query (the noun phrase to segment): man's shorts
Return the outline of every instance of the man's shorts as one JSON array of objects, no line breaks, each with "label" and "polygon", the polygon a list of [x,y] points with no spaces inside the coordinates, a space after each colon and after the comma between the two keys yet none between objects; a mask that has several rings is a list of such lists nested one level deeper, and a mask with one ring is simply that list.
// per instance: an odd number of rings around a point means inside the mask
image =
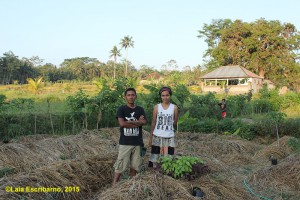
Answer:
[{"label": "man's shorts", "polygon": [[119,152],[117,160],[114,165],[115,172],[117,173],[121,173],[125,171],[128,167],[129,166],[133,169],[139,172],[141,167],[142,162],[142,158],[140,154],[141,149],[140,146],[124,145],[119,145]]}]

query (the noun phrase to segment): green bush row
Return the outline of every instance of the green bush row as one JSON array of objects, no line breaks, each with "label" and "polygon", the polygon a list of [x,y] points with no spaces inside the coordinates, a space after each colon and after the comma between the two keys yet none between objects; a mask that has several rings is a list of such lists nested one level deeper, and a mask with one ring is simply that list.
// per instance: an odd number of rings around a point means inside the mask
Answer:
[{"label": "green bush row", "polygon": [[[188,118],[179,128],[180,131],[187,132],[212,133],[222,133],[227,134],[229,133],[238,135],[243,138],[249,140],[253,139],[256,135],[263,136],[269,136],[276,137],[276,132],[275,125],[273,122],[273,118],[267,116],[263,119],[259,120],[254,120],[250,122],[246,120],[244,121],[240,119],[228,118],[220,120],[213,119],[207,118],[202,119],[192,118]],[[280,136],[288,135],[293,137],[300,138],[300,119],[289,118],[285,119],[278,124],[278,130]]]}]

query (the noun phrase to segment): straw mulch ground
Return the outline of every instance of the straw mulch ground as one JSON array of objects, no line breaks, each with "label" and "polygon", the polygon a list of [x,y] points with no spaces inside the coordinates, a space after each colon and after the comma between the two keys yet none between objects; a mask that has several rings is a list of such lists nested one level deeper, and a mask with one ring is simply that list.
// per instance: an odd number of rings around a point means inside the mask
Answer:
[{"label": "straw mulch ground", "polygon": [[[56,199],[79,200],[91,198],[95,193],[111,184],[112,181],[113,167],[117,154],[109,154],[104,157],[100,156],[91,157],[87,159],[76,160],[60,161],[51,165],[39,168],[29,173],[21,173],[0,179],[0,199],[33,199],[37,200],[50,199]],[[61,188],[61,191],[51,192],[27,192],[26,187],[37,188],[43,187],[46,188]],[[24,188],[25,192],[7,192],[5,187],[20,188]],[[72,189],[68,191],[70,186]],[[79,191],[76,191],[78,187]]]},{"label": "straw mulch ground", "polygon": [[271,199],[300,199],[300,155],[294,155],[288,157],[285,159],[281,160],[279,164],[270,167],[266,167],[259,169],[251,174],[248,180],[249,184],[255,191],[259,191],[260,195],[266,196]]},{"label": "straw mulch ground", "polygon": [[42,136],[27,136],[0,146],[0,168],[7,167],[11,168],[15,172],[28,172],[40,167],[62,160],[76,159],[114,152],[117,152],[117,145],[118,141],[113,139],[115,137],[109,138],[109,131],[103,132],[99,131],[94,133],[92,131],[88,132],[82,132],[81,134],[64,136],[59,137],[46,135]]},{"label": "straw mulch ground", "polygon": [[[119,133],[119,127],[92,131],[84,131],[77,135],[62,136],[42,135],[22,137],[7,144],[0,144],[0,173],[4,169],[13,169],[0,179],[0,199],[41,199],[140,199],[196,199],[191,194],[191,187],[200,187],[205,193],[205,199],[237,199],[257,199],[259,195],[274,199],[299,199],[300,183],[299,155],[292,151],[287,144],[290,137],[281,137],[278,147],[276,142],[268,144],[244,140],[237,136],[229,135],[189,133],[179,133],[176,137],[177,143],[176,154],[195,156],[205,160],[210,172],[191,181],[184,179],[175,179],[161,174],[148,168],[149,148],[145,158],[142,173],[130,180],[127,173],[122,177],[122,181],[113,187],[111,185],[113,174],[113,165],[117,156]],[[76,186],[80,188],[80,192],[54,192],[50,193],[6,192],[4,188],[8,186],[13,188],[22,187],[59,187],[63,189],[67,186]],[[270,156],[276,157],[279,165],[271,165]],[[148,143],[149,132],[144,131],[144,142]]]}]

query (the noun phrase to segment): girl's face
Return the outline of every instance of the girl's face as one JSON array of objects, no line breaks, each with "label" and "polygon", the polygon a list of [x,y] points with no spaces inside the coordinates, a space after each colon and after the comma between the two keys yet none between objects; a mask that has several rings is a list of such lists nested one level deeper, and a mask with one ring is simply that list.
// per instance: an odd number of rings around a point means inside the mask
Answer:
[{"label": "girl's face", "polygon": [[161,98],[163,103],[169,103],[170,101],[171,96],[170,95],[168,91],[163,91],[161,94]]}]

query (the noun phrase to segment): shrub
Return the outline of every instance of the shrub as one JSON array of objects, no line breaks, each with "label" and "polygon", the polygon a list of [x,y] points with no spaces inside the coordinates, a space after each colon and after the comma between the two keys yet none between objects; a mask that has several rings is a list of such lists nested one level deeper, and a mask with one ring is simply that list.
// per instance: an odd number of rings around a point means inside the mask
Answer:
[{"label": "shrub", "polygon": [[184,176],[189,180],[194,179],[195,177],[205,173],[208,172],[208,166],[205,165],[203,160],[199,158],[190,156],[174,156],[176,157],[168,156],[164,156],[166,157],[162,157],[159,164],[162,171],[164,173],[175,178],[180,178]]},{"label": "shrub", "polygon": [[197,126],[197,130],[195,131],[202,133],[211,133],[218,132],[218,121],[215,119],[205,118],[207,119],[203,119],[199,120],[199,121],[196,126]]},{"label": "shrub", "polygon": [[283,123],[282,122],[279,128],[282,135],[289,135],[298,138],[300,138],[300,118],[288,118],[290,119],[286,119]]},{"label": "shrub", "polygon": [[258,99],[251,101],[252,108],[254,113],[266,113],[271,111],[275,111],[275,109],[274,109],[272,104],[269,100],[263,99]]},{"label": "shrub", "polygon": [[247,95],[238,95],[236,96],[229,96],[226,102],[227,106],[227,111],[229,116],[232,117],[236,117],[245,114],[246,106],[246,102],[248,98]]},{"label": "shrub", "polygon": [[218,105],[218,101],[216,98],[214,93],[209,93],[205,95],[198,95],[200,96],[192,95],[190,96],[191,100],[190,104],[188,107],[188,108],[190,112],[190,117],[195,118],[220,118],[220,109]]},{"label": "shrub", "polygon": [[231,132],[231,133],[235,131],[234,122],[231,118],[226,118],[224,119],[219,121],[219,131],[224,132]]},{"label": "shrub", "polygon": [[184,123],[183,122],[180,126],[180,131],[185,132],[185,131],[188,132],[196,132],[198,130],[198,126],[197,125],[199,121],[199,119],[193,118],[188,118],[188,120],[185,120]]},{"label": "shrub", "polygon": [[300,139],[294,138],[290,138],[288,141],[288,145],[295,151],[298,153],[300,153]]},{"label": "shrub", "polygon": [[1,94],[0,95],[0,107],[5,103],[6,97],[5,95]]},{"label": "shrub", "polygon": [[252,140],[255,136],[255,133],[253,129],[251,127],[253,126],[246,123],[241,120],[231,119],[224,119],[219,122],[219,126],[220,130],[221,131],[227,134],[234,134],[240,136],[240,137],[248,140]]},{"label": "shrub", "polygon": [[254,124],[252,124],[252,129],[255,134],[255,135],[264,136],[268,136],[272,135],[273,129],[274,128],[269,119],[265,117],[266,118],[261,119],[257,121],[254,121]]},{"label": "shrub", "polygon": [[289,92],[285,94],[282,98],[283,98],[282,101],[282,109],[285,109],[290,108],[295,106],[300,105],[300,93]]}]

